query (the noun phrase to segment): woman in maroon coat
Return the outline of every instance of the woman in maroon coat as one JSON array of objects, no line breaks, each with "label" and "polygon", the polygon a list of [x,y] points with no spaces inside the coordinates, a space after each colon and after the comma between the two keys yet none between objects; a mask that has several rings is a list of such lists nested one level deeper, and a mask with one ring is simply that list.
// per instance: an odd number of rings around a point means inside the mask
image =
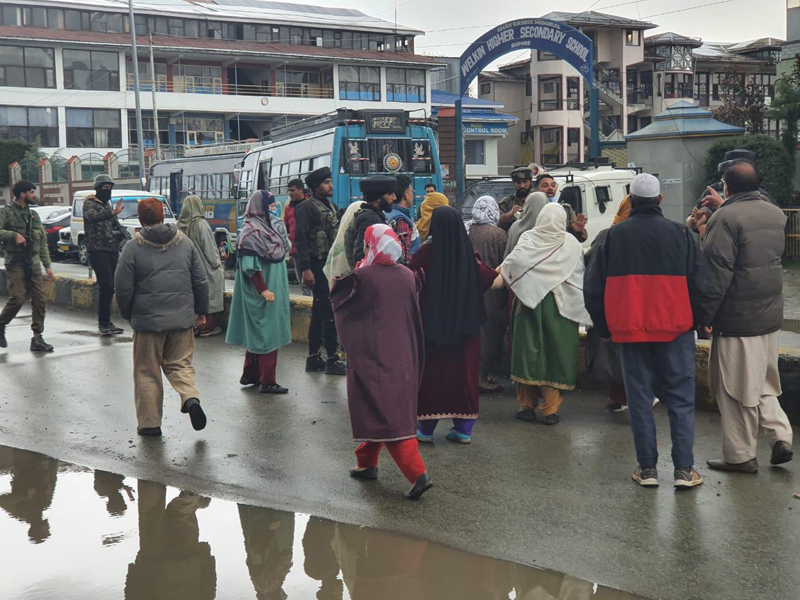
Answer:
[{"label": "woman in maroon coat", "polygon": [[402,253],[402,246],[390,226],[379,224],[368,228],[365,235],[366,256],[350,276],[335,280],[331,295],[337,329],[348,359],[347,380],[348,403],[354,440],[363,442],[356,451],[357,467],[350,472],[354,478],[377,480],[379,452],[384,445],[407,479],[414,485],[405,495],[409,499],[417,499],[433,485],[418,450],[416,437],[417,397],[424,361],[424,347],[421,317],[414,274],[396,262]]},{"label": "woman in maroon coat", "polygon": [[433,212],[429,239],[413,257],[409,267],[417,273],[423,284],[420,301],[423,317],[426,352],[426,362],[418,402],[418,425],[417,440],[432,443],[434,430],[440,419],[453,419],[454,426],[447,434],[447,440],[470,444],[472,429],[478,416],[478,404],[481,348],[480,337],[481,326],[487,318],[483,292],[490,288],[497,274],[479,261],[475,255],[460,213],[451,207],[438,207]]}]

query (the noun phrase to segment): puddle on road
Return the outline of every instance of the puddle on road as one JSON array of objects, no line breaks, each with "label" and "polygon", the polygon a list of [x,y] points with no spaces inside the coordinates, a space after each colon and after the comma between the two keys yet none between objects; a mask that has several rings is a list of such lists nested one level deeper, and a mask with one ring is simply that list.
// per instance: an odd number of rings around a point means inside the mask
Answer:
[{"label": "puddle on road", "polygon": [[394,599],[523,600],[633,600],[637,597],[553,572],[471,554],[413,538],[294,513],[212,499],[151,482],[69,464],[35,453],[0,446],[0,560],[4,574],[0,579],[0,598],[53,598],[66,599],[123,598],[127,600],[241,598],[264,600],[390,600]]}]

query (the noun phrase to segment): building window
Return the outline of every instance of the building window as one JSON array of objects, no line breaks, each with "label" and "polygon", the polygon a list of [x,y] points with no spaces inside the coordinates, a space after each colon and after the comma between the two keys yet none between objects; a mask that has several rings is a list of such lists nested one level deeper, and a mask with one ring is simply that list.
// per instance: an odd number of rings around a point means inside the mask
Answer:
[{"label": "building window", "polygon": [[380,101],[381,97],[380,92],[380,69],[373,67],[363,67],[339,66],[339,76],[340,100]]},{"label": "building window", "polygon": [[580,153],[580,148],[581,128],[568,128],[567,133],[567,158],[568,162],[580,162],[581,158]]},{"label": "building window", "polygon": [[66,108],[67,146],[79,148],[118,148],[122,146],[121,133],[121,123],[120,112],[116,110],[90,109],[78,109]]},{"label": "building window", "polygon": [[54,63],[54,49],[11,46],[0,46],[0,86],[42,88],[55,88]]},{"label": "building window", "polygon": [[[140,91],[152,91],[154,85],[157,92],[168,92],[167,75],[167,67],[166,63],[158,62],[154,63],[155,71],[155,77],[152,75],[149,61],[144,63],[140,58],[138,65],[139,75]],[[134,79],[132,62],[129,58],[126,63],[127,83],[127,90],[132,91],[134,88]]]},{"label": "building window", "polygon": [[485,152],[485,140],[481,140],[467,139],[465,142],[466,164],[469,165],[486,165]]},{"label": "building window", "polygon": [[640,129],[642,129],[650,125],[652,121],[652,117],[641,117],[640,120]]},{"label": "building window", "polygon": [[525,85],[525,96],[527,97],[531,97],[532,95],[532,77],[529,75],[526,76]]},{"label": "building window", "polygon": [[[155,125],[153,116],[151,111],[142,111],[142,124],[144,140],[144,148],[150,148],[155,147]],[[135,111],[129,109],[128,114],[128,126],[130,145],[138,145],[138,136]],[[165,116],[158,119],[159,142],[163,145],[169,144],[169,117]]]},{"label": "building window", "polygon": [[119,80],[119,57],[117,53],[79,50],[65,50],[63,52],[65,88],[69,89],[111,91],[119,91],[120,87]]},{"label": "building window", "polygon": [[216,117],[201,117],[188,114],[183,114],[185,115],[173,117],[171,123],[176,126],[176,143],[186,145],[200,145],[210,143],[222,142],[225,138],[224,129],[224,119]]},{"label": "building window", "polygon": [[0,140],[20,140],[31,143],[37,143],[43,147],[59,147],[57,108],[32,108],[9,106],[0,106]]},{"label": "building window", "polygon": [[561,110],[562,88],[562,76],[540,76],[539,81],[539,101],[538,103],[539,111],[550,111]]},{"label": "building window", "polygon": [[387,86],[387,100],[391,102],[416,102],[421,103],[426,102],[426,75],[424,70],[386,68]]},{"label": "building window", "polygon": [[[332,86],[324,86],[321,83],[321,72],[304,71],[279,70],[275,72],[276,96],[290,97],[317,98],[328,97],[332,92]],[[327,93],[323,93],[323,87],[326,88]]]},{"label": "building window", "polygon": [[632,133],[638,130],[638,118],[632,114],[627,117],[627,125],[628,129],[627,133]]},{"label": "building window", "polygon": [[484,94],[490,94],[491,92],[491,83],[482,83],[481,85],[481,89],[480,93],[483,95]]},{"label": "building window", "polygon": [[222,94],[222,68],[215,66],[208,66],[177,64],[175,68],[174,91],[181,93],[214,94]]},{"label": "building window", "polygon": [[693,98],[693,80],[691,74],[668,73],[665,75],[664,92],[665,98]]},{"label": "building window", "polygon": [[558,164],[562,164],[562,145],[563,127],[541,127],[541,159],[543,163],[553,165]]},{"label": "building window", "polygon": [[626,46],[641,46],[641,33],[639,30],[629,29],[626,32]]},{"label": "building window", "polygon": [[113,33],[123,33],[123,15],[120,13],[96,12],[92,12],[90,16],[90,31]]},{"label": "building window", "polygon": [[576,77],[567,77],[567,110],[581,110],[580,101],[580,78]]}]

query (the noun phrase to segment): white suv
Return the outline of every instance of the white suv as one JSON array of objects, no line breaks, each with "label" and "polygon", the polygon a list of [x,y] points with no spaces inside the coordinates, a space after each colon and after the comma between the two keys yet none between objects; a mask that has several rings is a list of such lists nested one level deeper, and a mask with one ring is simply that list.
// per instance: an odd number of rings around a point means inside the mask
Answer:
[{"label": "white suv", "polygon": [[[113,207],[122,197],[124,209],[117,217],[121,224],[127,229],[131,236],[141,228],[138,218],[137,208],[140,201],[147,198],[156,198],[162,202],[166,223],[176,223],[176,219],[163,196],[143,191],[131,190],[113,189],[110,201]],[[87,196],[94,194],[92,190],[77,191],[73,199],[70,226],[71,243],[78,249],[78,257],[81,265],[88,265],[88,254],[85,243],[83,211],[83,204]]]}]

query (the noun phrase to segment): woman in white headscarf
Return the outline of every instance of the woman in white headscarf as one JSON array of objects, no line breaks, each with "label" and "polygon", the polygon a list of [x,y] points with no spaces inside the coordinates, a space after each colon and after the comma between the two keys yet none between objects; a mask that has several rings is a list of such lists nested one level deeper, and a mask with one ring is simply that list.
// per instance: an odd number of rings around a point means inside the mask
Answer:
[{"label": "woman in white headscarf", "polygon": [[[503,341],[507,327],[508,295],[506,290],[490,290],[485,293],[487,320],[481,327],[481,364],[479,388],[481,393],[500,393],[505,389],[493,379],[492,374],[499,371],[503,354]],[[466,223],[469,238],[475,251],[486,266],[495,270],[502,262],[507,242],[507,233],[497,225],[500,215],[500,208],[492,196],[482,196],[477,199],[473,207],[471,220]]]},{"label": "woman in white headscarf", "polygon": [[529,194],[524,205],[521,217],[515,222],[511,226],[508,233],[508,240],[505,252],[505,256],[509,255],[517,244],[522,234],[534,228],[540,211],[549,203],[546,195],[542,192],[534,192]]},{"label": "woman in white headscarf", "polygon": [[559,422],[558,410],[563,400],[562,391],[575,389],[579,346],[578,328],[580,323],[590,326],[591,320],[584,306],[582,287],[585,269],[581,244],[566,231],[567,214],[563,206],[553,203],[542,208],[534,228],[522,234],[517,244],[501,265],[501,273],[493,287],[509,286],[516,296],[512,310],[512,350],[511,371],[512,379],[517,383],[518,411],[516,417],[528,421],[536,421],[536,408],[541,412],[543,424],[553,425]]}]

